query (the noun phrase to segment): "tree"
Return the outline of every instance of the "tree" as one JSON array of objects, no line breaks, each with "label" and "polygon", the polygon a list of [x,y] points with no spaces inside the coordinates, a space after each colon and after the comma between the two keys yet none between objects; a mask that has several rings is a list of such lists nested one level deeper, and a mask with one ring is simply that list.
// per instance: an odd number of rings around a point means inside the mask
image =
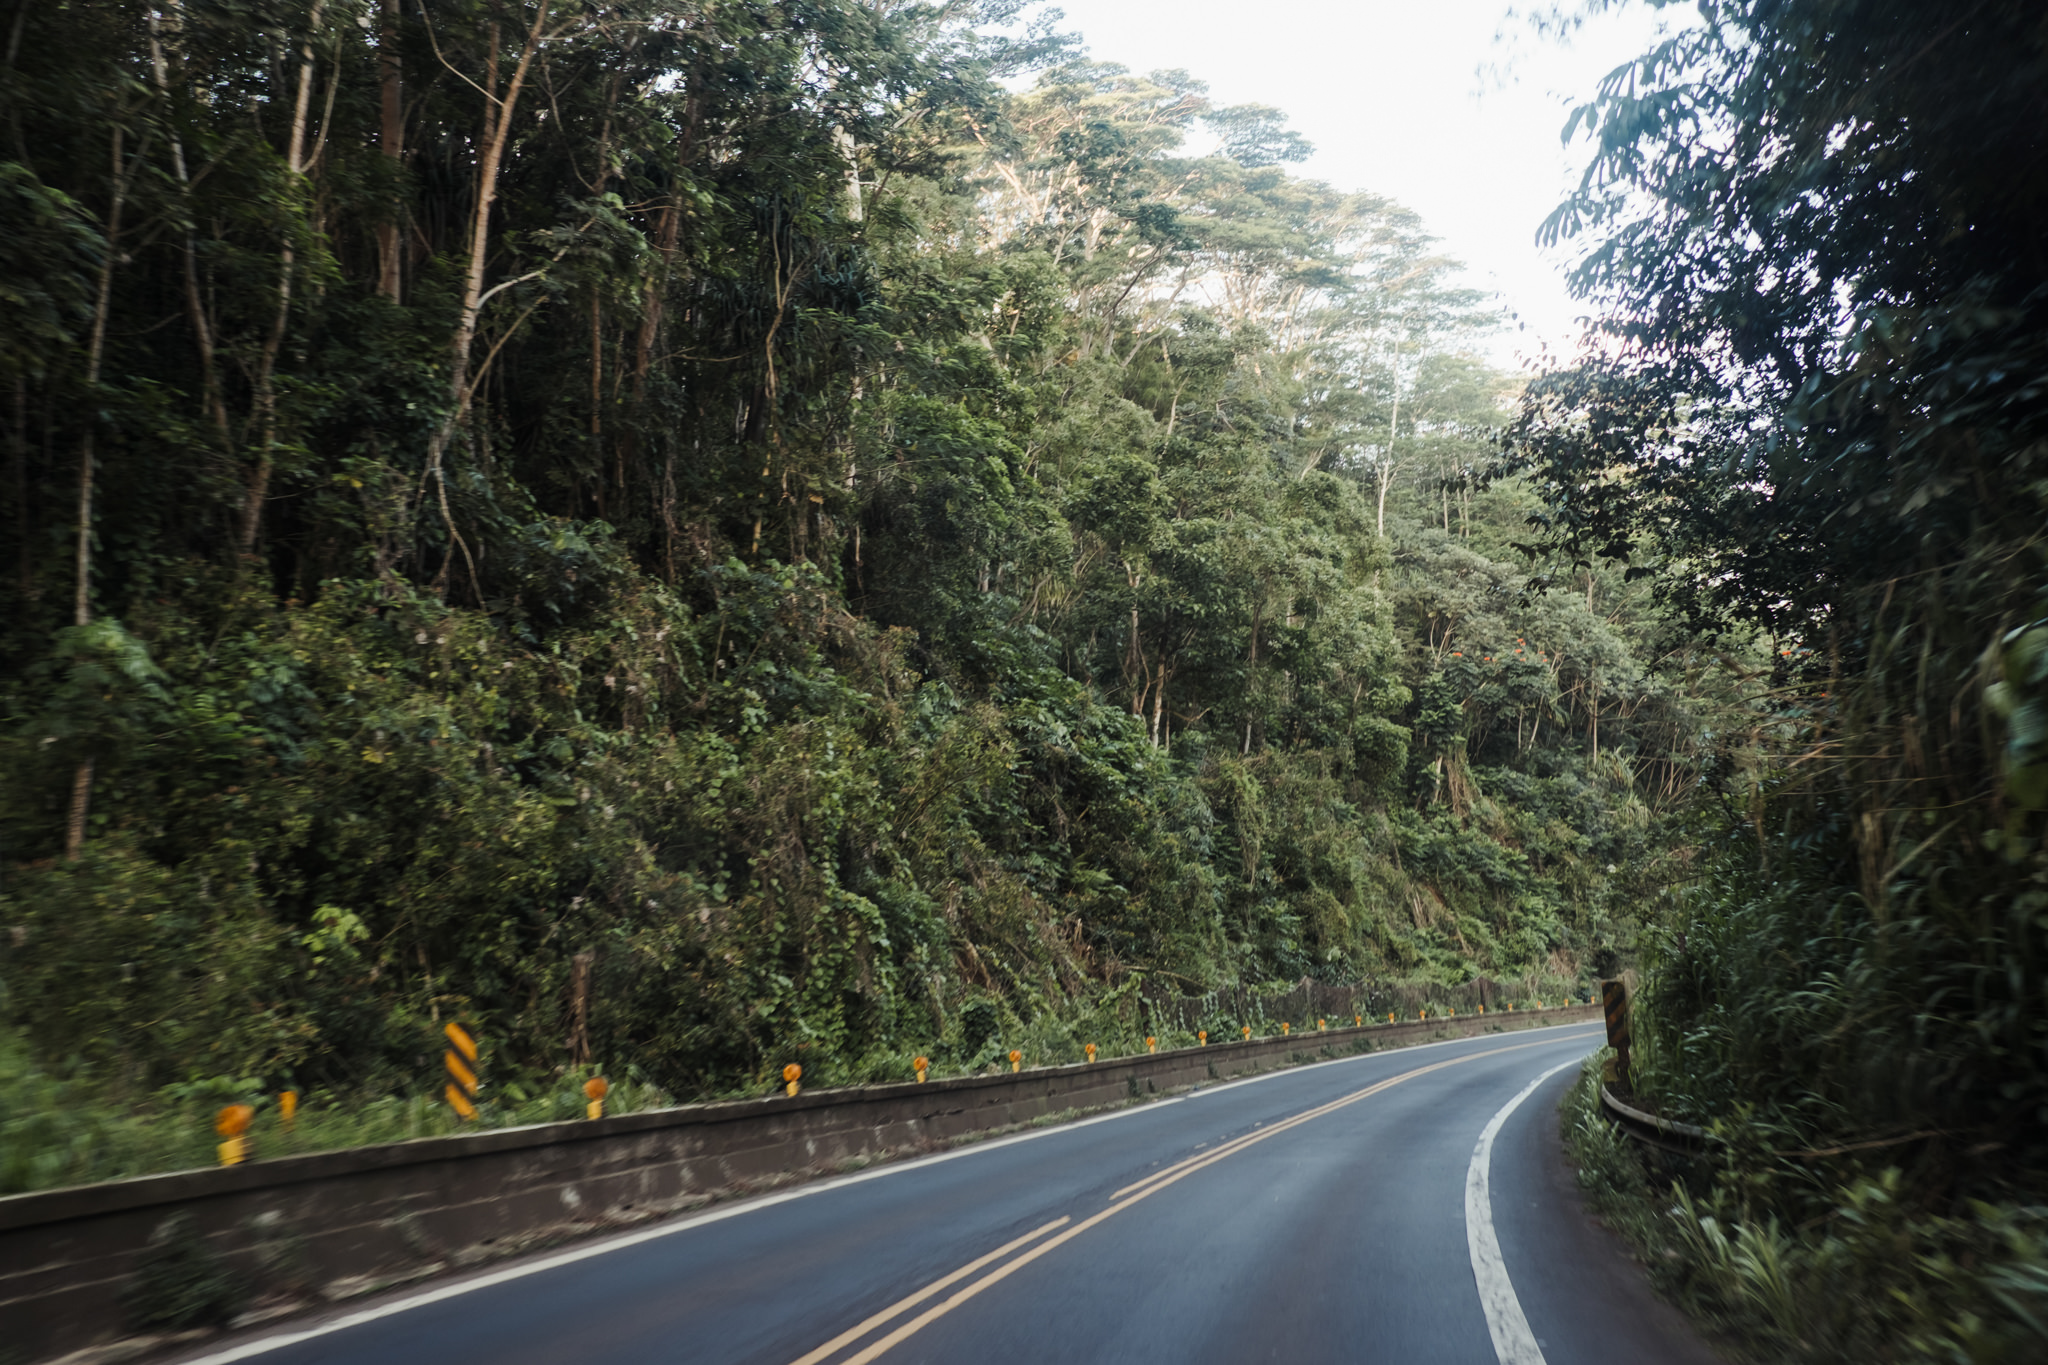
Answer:
[{"label": "tree", "polygon": [[[2037,246],[2048,154],[2034,134],[2048,100],[2048,56],[2036,6],[1988,2],[1934,15],[1894,0],[1762,0],[1701,6],[1701,18],[1609,77],[1570,123],[1593,143],[1584,183],[1545,226],[1547,240],[1580,242],[1577,288],[1603,310],[1601,342],[1574,366],[1533,381],[1507,441],[1544,498],[1534,539],[1584,569],[1603,559],[1646,575],[1691,628],[1738,647],[1752,631],[1770,647],[1748,725],[1724,738],[1716,760],[1722,814],[1703,881],[1669,926],[1653,994],[1657,1064],[1641,1080],[1698,1114],[1754,1105],[1779,1146],[1848,1151],[1877,1134],[1926,1133],[1884,1158],[1914,1167],[1912,1198],[1940,1204],[1967,1188],[2031,1200],[2047,1155],[2033,1117],[2048,1096],[2039,917],[2041,789],[2030,781],[2031,635],[2044,589],[2036,560],[2048,400],[2048,262]],[[1765,1211],[1807,1227],[1854,1169],[1848,1160],[1803,1168]],[[1864,1325],[1815,1326],[1853,1343]],[[2008,681],[1986,693],[2001,659]]]}]

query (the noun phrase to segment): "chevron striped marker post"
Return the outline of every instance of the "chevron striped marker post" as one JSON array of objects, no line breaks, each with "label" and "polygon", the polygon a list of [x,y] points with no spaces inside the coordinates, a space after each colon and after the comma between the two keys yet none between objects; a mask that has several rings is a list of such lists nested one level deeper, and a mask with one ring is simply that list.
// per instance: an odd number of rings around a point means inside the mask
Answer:
[{"label": "chevron striped marker post", "polygon": [[451,1022],[445,1026],[444,1032],[452,1046],[444,1054],[444,1066],[450,1078],[444,1090],[444,1096],[452,1108],[465,1120],[474,1120],[478,1113],[476,1102],[480,1084],[475,1067],[478,1057],[478,1047],[471,1035],[458,1024]]},{"label": "chevron striped marker post", "polygon": [[1628,995],[1625,983],[1619,980],[1607,980],[1600,983],[1608,1043],[1616,1054],[1616,1074],[1625,1083],[1629,1075],[1631,1038]]}]

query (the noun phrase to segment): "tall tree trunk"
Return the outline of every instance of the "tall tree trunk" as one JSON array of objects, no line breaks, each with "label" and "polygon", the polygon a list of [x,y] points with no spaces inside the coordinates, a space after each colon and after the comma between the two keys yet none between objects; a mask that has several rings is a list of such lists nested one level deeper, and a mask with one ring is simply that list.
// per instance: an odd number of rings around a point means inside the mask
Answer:
[{"label": "tall tree trunk", "polygon": [[[114,268],[120,256],[119,241],[128,175],[123,156],[123,130],[117,126],[112,132],[110,160],[111,190],[104,253],[98,273],[85,376],[86,424],[80,447],[75,556],[74,624],[81,627],[90,623],[91,546],[95,487],[95,449],[97,394],[103,360]],[[76,860],[82,852],[94,772],[94,760],[88,756],[75,771],[65,843],[65,860]]]},{"label": "tall tree trunk", "polygon": [[[383,0],[378,46],[380,77],[380,148],[382,155],[393,163],[394,170],[403,160],[402,56],[399,47],[400,0]],[[377,227],[379,262],[378,294],[394,303],[402,300],[402,265],[397,207],[393,205],[391,215]]]},{"label": "tall tree trunk", "polygon": [[27,428],[28,414],[26,378],[17,374],[12,389],[12,419],[10,427],[9,452],[16,515],[15,519],[18,556],[19,596],[24,605],[32,598],[34,558],[31,551],[27,469]]},{"label": "tall tree trunk", "polygon": [[1396,372],[1394,397],[1386,456],[1380,467],[1377,483],[1377,535],[1383,539],[1385,535],[1385,513],[1388,494],[1397,471],[1394,461],[1395,442],[1397,434],[1399,401],[1398,372]]},{"label": "tall tree trunk", "polygon": [[[183,234],[181,266],[185,308],[200,362],[201,402],[212,421],[223,452],[230,452],[234,441],[220,385],[212,323],[200,288],[195,233],[188,228]],[[161,36],[159,16],[152,11],[149,21],[153,79],[161,98],[169,99],[168,65]],[[188,215],[190,211],[189,189],[191,181],[180,135],[173,133],[170,144],[173,168]]]},{"label": "tall tree trunk", "polygon": [[1597,761],[1599,754],[1598,722],[1599,716],[1599,699],[1597,679],[1590,679],[1589,684],[1589,731],[1592,759]]},{"label": "tall tree trunk", "polygon": [[[589,321],[590,346],[588,435],[593,463],[601,472],[603,460],[602,385],[603,371],[602,307],[599,293],[594,286],[590,298]],[[623,451],[619,458],[616,493],[623,500],[624,487]],[[599,473],[600,515],[604,517],[603,476]]]},{"label": "tall tree trunk", "polygon": [[[474,397],[470,369],[481,308],[493,292],[484,289],[491,219],[497,193],[497,179],[517,103],[543,38],[549,0],[541,0],[522,48],[520,57],[502,98],[496,95],[498,60],[496,41],[491,42],[485,112],[485,132],[469,235],[469,253],[462,304],[452,342],[449,386],[450,410],[429,441],[426,476],[435,484],[439,507],[452,546],[460,550],[475,582],[475,563],[454,522],[448,501],[445,474],[445,455],[457,429],[466,421]],[[445,558],[438,581],[445,585],[449,562]]]},{"label": "tall tree trunk", "polygon": [[[255,384],[255,425],[257,433],[257,463],[247,492],[239,548],[247,555],[255,546],[273,468],[276,433],[275,371],[288,329],[295,271],[295,240],[288,234],[281,250],[273,325],[261,352]],[[307,124],[316,59],[313,43],[322,23],[324,0],[315,0],[309,15],[309,28],[301,50],[300,75],[287,147],[287,167],[294,181],[304,174]]]},{"label": "tall tree trunk", "polygon": [[1151,727],[1151,740],[1155,749],[1162,746],[1162,726],[1164,722],[1164,700],[1169,676],[1163,662],[1157,665],[1155,686],[1153,696]]}]

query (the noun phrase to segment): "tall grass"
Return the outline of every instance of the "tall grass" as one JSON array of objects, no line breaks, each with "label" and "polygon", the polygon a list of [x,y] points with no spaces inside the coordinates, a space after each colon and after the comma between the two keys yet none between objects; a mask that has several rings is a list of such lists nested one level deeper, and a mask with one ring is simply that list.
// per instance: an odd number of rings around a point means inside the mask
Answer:
[{"label": "tall grass", "polygon": [[[584,1117],[583,1071],[560,1077],[545,1085],[510,1082],[497,1093],[486,1092],[477,1125],[466,1125],[436,1094],[356,1096],[317,1091],[302,1096],[292,1125],[283,1124],[277,1096],[263,1093],[254,1079],[215,1077],[170,1085],[127,1103],[88,1074],[37,1065],[17,1035],[0,1028],[0,1195],[214,1165],[218,1160],[213,1122],[222,1106],[250,1103],[257,1111],[248,1135],[248,1158],[258,1160],[449,1134],[477,1126],[508,1127]],[[637,1112],[673,1102],[662,1091],[629,1076],[613,1082],[606,1100],[608,1114]]]},{"label": "tall grass", "polygon": [[[586,1113],[582,1085],[594,1067],[540,1077],[518,1076],[487,1084],[476,1122],[461,1121],[439,1096],[440,1077],[429,1074],[417,1093],[400,1095],[314,1091],[301,1095],[293,1124],[282,1122],[278,1099],[253,1078],[213,1077],[172,1084],[137,1098],[125,1097],[85,1068],[40,1065],[19,1035],[0,1026],[0,1195],[214,1165],[217,1159],[214,1117],[227,1104],[250,1104],[257,1112],[249,1134],[248,1159],[258,1160],[493,1128],[579,1119]],[[1151,1036],[1161,1050],[1198,1045],[1198,1028],[1164,1025],[1138,992],[1138,977],[1091,1000],[1055,1002],[1020,1021],[1003,1002],[988,999],[958,1012],[929,1056],[931,1078],[1007,1071],[1012,1049],[1028,1067],[1082,1063],[1092,1042],[1100,1060],[1144,1052]],[[806,1085],[901,1082],[916,1079],[912,1054],[881,1048],[828,1077],[807,1076]],[[615,1115],[671,1106],[677,1099],[628,1070],[611,1075],[605,1112]],[[1283,1017],[1304,1040],[1315,1032],[1315,1015],[1280,1007],[1301,993],[1282,986],[1269,993],[1278,1004],[1246,1013],[1256,1037],[1276,1034]],[[1386,987],[1405,1003],[1420,1000],[1432,1019],[1475,1011],[1469,999],[1455,990],[1409,985]],[[1512,998],[1517,1009],[1562,1002],[1575,990],[1583,1000],[1585,984],[1548,977],[1526,983]],[[1211,1044],[1234,1041],[1242,1024],[1236,1012],[1186,1021],[1206,1026]],[[739,1098],[779,1092],[780,1080],[744,1092],[690,1098]],[[1325,1017],[1332,1027],[1351,1026],[1351,1017]]]},{"label": "tall grass", "polygon": [[[1655,1166],[1608,1120],[1597,1101],[1598,1058],[1563,1104],[1566,1146],[1596,1213],[1636,1244],[1660,1289],[1725,1337],[1735,1353],[1753,1361],[1813,1365],[2011,1365],[2048,1359],[2048,1206],[1969,1200],[1951,1213],[1930,1212],[1898,1167],[1875,1162],[1838,1184],[1801,1180],[1817,1216],[1793,1223],[1780,1214],[1784,1187],[1755,1177],[1755,1147],[1738,1141],[1719,1158],[1673,1172]],[[1724,1137],[1738,1137],[1739,1121],[1723,1120],[1716,1129]]]}]

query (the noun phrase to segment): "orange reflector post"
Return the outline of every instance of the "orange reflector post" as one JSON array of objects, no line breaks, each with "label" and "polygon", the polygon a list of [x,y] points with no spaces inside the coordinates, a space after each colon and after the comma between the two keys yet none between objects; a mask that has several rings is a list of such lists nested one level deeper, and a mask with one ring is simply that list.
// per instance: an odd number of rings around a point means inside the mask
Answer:
[{"label": "orange reflector post", "polygon": [[782,1073],[787,1095],[793,1098],[799,1093],[802,1070],[801,1065],[794,1063],[790,1063],[785,1066]]},{"label": "orange reflector post", "polygon": [[605,1100],[609,1090],[608,1081],[601,1077],[593,1077],[585,1082],[582,1088],[587,1100],[586,1113],[588,1119],[595,1120],[603,1117]]},{"label": "orange reflector post", "polygon": [[1157,1040],[1155,1036],[1147,1036],[1145,1041],[1148,1049],[1148,1053],[1156,1053],[1156,1044]]},{"label": "orange reflector post", "polygon": [[929,1064],[929,1059],[921,1055],[913,1059],[913,1066],[917,1076],[917,1080],[920,1084],[926,1081]]},{"label": "orange reflector post", "polygon": [[1023,1055],[1021,1050],[1012,1050],[1009,1054],[1009,1058],[1014,1074],[1020,1070]]},{"label": "orange reflector post", "polygon": [[244,1160],[247,1152],[245,1135],[253,1119],[254,1109],[248,1105],[233,1105],[222,1108],[215,1117],[215,1131],[225,1140],[217,1146],[218,1161],[224,1166],[238,1164]]}]

